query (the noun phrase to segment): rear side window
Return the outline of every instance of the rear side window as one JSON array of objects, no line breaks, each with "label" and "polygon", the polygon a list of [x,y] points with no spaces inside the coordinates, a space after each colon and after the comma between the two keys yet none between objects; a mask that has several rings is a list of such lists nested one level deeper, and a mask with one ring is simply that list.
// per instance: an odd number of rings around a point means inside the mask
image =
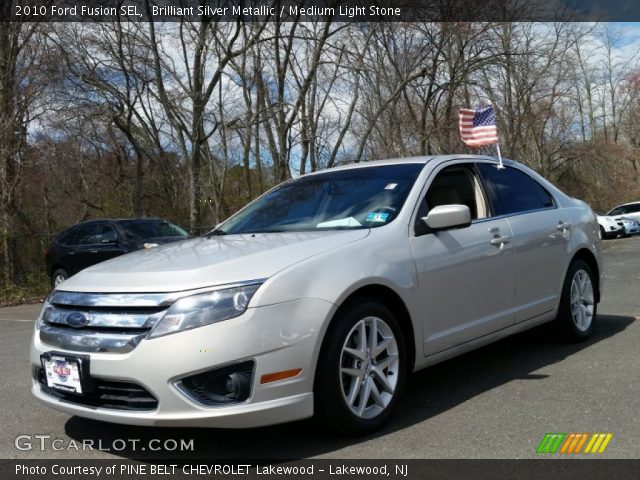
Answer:
[{"label": "rear side window", "polygon": [[57,241],[62,244],[72,246],[83,244],[85,239],[89,236],[94,229],[94,225],[80,225],[82,226],[77,226],[63,233],[59,236]]},{"label": "rear side window", "polygon": [[493,198],[497,215],[507,215],[555,207],[555,202],[549,192],[530,176],[520,170],[510,167],[498,170],[496,165],[480,163],[478,167]]},{"label": "rear side window", "polygon": [[105,224],[96,224],[93,229],[89,237],[85,238],[83,243],[91,244],[106,243],[111,243],[115,242],[119,239],[115,230],[111,225]]},{"label": "rear side window", "polygon": [[100,225],[94,224],[89,224],[91,225],[86,225],[78,229],[76,234],[73,239],[73,245],[83,245],[95,243],[92,240],[95,235]]},{"label": "rear side window", "polygon": [[80,227],[75,231],[77,232],[72,239],[72,245],[89,245],[112,242],[117,240],[117,235],[113,227],[107,224],[97,223],[90,224]]},{"label": "rear side window", "polygon": [[68,230],[61,233],[56,239],[57,243],[64,245],[72,245],[73,243],[74,238],[77,232],[77,228],[72,228]]},{"label": "rear side window", "polygon": [[609,212],[608,215],[612,216],[616,216],[621,214],[626,213],[625,207],[617,207]]}]

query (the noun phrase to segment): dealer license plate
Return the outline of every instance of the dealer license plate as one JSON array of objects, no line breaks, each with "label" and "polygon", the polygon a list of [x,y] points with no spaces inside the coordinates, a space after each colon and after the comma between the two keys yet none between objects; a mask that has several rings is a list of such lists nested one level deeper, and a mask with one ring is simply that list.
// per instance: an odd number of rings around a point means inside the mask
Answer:
[{"label": "dealer license plate", "polygon": [[79,366],[78,361],[62,357],[52,356],[48,358],[44,358],[44,365],[46,376],[47,385],[51,388],[74,393],[81,394],[82,391]]}]

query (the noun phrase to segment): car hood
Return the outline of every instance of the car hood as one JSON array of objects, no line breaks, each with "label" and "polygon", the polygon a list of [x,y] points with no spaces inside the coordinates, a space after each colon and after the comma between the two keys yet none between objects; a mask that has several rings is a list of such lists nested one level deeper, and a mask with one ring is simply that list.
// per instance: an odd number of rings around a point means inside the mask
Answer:
[{"label": "car hood", "polygon": [[271,277],[278,272],[302,260],[365,238],[369,232],[368,228],[363,230],[231,235],[202,237],[142,250],[115,258],[88,268],[71,277],[56,289],[65,291],[115,293],[126,292],[173,292]]}]

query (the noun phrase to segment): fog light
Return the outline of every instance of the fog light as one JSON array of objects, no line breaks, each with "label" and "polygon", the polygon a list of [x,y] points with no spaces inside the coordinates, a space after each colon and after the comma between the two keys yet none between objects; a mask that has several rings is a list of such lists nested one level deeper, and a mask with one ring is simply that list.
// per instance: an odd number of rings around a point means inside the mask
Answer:
[{"label": "fog light", "polygon": [[228,376],[225,382],[226,397],[238,401],[242,401],[247,398],[248,398],[250,389],[250,376],[243,373],[233,373]]},{"label": "fog light", "polygon": [[186,377],[175,384],[178,389],[190,399],[202,405],[210,406],[240,403],[245,401],[250,397],[254,366],[254,361],[247,361],[211,370]]}]

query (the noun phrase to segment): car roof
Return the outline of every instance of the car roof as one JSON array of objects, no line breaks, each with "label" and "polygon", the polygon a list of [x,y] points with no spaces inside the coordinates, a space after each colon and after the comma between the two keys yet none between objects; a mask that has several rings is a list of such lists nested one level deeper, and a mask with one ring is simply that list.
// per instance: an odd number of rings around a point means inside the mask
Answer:
[{"label": "car roof", "polygon": [[135,218],[110,218],[92,219],[83,221],[76,224],[71,225],[65,228],[61,233],[63,233],[70,229],[94,224],[99,223],[119,223],[135,221],[169,221],[164,219],[155,217],[137,217]]},{"label": "car roof", "polygon": [[114,223],[129,221],[146,221],[150,220],[157,221],[169,221],[164,219],[155,217],[138,217],[134,218],[108,218],[92,219],[83,221],[72,226],[83,225],[101,222],[116,222]]},{"label": "car roof", "polygon": [[[464,154],[449,154],[445,155],[439,155],[419,156],[398,158],[374,160],[350,163],[337,166],[327,169],[319,170],[305,175],[305,176],[322,174],[328,172],[361,168],[367,168],[388,165],[415,164],[421,164],[434,163],[438,164],[452,160],[486,160],[498,162],[496,157],[484,155]],[[504,164],[511,165],[517,163],[508,159],[503,159]]]}]

